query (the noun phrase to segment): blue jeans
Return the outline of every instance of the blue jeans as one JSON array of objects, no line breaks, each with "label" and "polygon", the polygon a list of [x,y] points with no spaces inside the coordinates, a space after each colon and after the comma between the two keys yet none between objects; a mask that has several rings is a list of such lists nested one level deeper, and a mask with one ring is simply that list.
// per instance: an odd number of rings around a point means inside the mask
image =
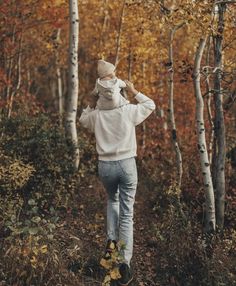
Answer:
[{"label": "blue jeans", "polygon": [[117,241],[121,241],[125,243],[125,248],[123,251],[124,262],[129,265],[132,257],[133,251],[133,208],[135,197],[137,185],[137,171],[135,157],[127,159],[116,161],[99,161],[98,168],[99,176],[106,190],[108,195],[107,206],[107,233],[108,239],[116,240]]}]

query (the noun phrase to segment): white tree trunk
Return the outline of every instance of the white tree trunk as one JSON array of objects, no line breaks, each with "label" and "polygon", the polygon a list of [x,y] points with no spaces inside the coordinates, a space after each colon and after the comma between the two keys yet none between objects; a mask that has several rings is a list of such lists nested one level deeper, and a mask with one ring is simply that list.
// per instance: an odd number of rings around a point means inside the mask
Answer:
[{"label": "white tree trunk", "polygon": [[182,157],[177,138],[177,133],[175,120],[174,109],[174,75],[173,54],[173,40],[175,32],[185,24],[183,23],[179,25],[170,30],[169,49],[169,63],[168,67],[169,77],[168,83],[169,91],[168,89],[169,97],[169,119],[171,127],[172,137],[172,141],[174,148],[176,156],[177,164],[178,176],[178,180],[177,182],[179,187],[181,187],[182,178],[183,172],[182,161]]},{"label": "white tree trunk", "polygon": [[205,220],[205,231],[208,232],[215,230],[215,204],[214,193],[211,174],[207,148],[206,147],[206,140],[204,118],[204,103],[201,92],[200,81],[200,66],[203,52],[205,47],[206,39],[200,39],[199,45],[196,52],[194,66],[194,88],[196,99],[196,116],[197,128],[198,144],[198,148],[200,155],[201,168],[203,176],[204,185],[206,202],[206,206],[205,213],[206,213]]},{"label": "white tree trunk", "polygon": [[69,3],[70,11],[69,9],[70,17],[70,32],[69,55],[69,91],[67,105],[67,110],[65,126],[66,130],[67,137],[73,142],[74,148],[74,167],[77,169],[79,165],[79,151],[76,124],[77,107],[79,86],[78,69],[78,53],[79,31],[79,21],[78,4],[78,0],[70,0]]},{"label": "white tree trunk", "polygon": [[[64,110],[63,105],[63,97],[62,82],[62,78],[60,64],[59,58],[60,56],[57,47],[56,53],[56,70],[57,82],[58,100],[59,119],[60,124],[62,127],[63,115]],[[61,28],[60,27],[57,31],[57,35],[56,40],[57,46],[58,48],[59,47],[60,41],[61,32]]]}]

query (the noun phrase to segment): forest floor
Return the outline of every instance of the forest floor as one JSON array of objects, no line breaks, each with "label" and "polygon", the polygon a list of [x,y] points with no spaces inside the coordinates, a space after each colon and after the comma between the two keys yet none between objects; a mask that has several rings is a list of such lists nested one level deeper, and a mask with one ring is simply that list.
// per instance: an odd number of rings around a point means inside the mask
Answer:
[{"label": "forest floor", "polygon": [[[67,240],[65,245],[70,249],[72,254],[69,263],[69,268],[81,281],[81,285],[90,286],[101,285],[105,275],[105,270],[101,267],[99,262],[104,252],[106,241],[106,194],[104,189],[98,178],[94,175],[90,175],[82,183],[78,193],[74,195],[73,203],[70,207],[66,214],[65,221],[62,232],[65,233],[64,239]],[[148,189],[140,177],[136,198],[134,216],[134,252],[132,265],[134,272],[134,280],[131,285],[134,286],[159,286],[155,269],[156,262],[158,255],[156,242],[154,236],[155,232],[154,223],[158,218],[152,210],[155,201],[154,192]],[[73,258],[73,248],[79,252],[79,257]]]}]

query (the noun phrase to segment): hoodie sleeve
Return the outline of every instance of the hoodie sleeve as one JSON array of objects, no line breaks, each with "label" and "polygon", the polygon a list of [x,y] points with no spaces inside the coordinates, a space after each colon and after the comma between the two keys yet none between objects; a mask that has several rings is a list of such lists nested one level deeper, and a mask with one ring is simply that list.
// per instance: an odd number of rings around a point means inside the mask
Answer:
[{"label": "hoodie sleeve", "polygon": [[135,97],[135,98],[138,102],[138,104],[136,105],[132,105],[134,104],[129,105],[130,111],[129,109],[129,114],[128,116],[135,126],[141,123],[154,111],[156,107],[154,101],[148,97],[143,94],[139,92]]},{"label": "hoodie sleeve", "polygon": [[98,93],[98,89],[97,85],[98,85],[96,80],[95,86],[93,90],[90,95],[92,96],[96,96]]},{"label": "hoodie sleeve", "polygon": [[125,88],[126,87],[126,83],[120,79],[118,79],[119,87],[120,88]]},{"label": "hoodie sleeve", "polygon": [[88,129],[93,132],[94,132],[95,124],[95,122],[96,110],[93,109],[88,106],[87,107],[87,108],[83,110],[83,111],[79,119],[79,121],[83,127],[87,128]]}]

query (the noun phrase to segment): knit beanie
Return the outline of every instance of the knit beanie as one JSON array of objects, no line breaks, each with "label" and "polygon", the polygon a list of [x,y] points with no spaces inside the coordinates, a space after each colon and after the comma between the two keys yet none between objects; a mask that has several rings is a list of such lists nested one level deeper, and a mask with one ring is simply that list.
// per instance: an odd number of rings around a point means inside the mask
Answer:
[{"label": "knit beanie", "polygon": [[103,60],[98,60],[98,62],[97,71],[100,78],[102,78],[110,74],[115,71],[115,66],[112,64]]}]

